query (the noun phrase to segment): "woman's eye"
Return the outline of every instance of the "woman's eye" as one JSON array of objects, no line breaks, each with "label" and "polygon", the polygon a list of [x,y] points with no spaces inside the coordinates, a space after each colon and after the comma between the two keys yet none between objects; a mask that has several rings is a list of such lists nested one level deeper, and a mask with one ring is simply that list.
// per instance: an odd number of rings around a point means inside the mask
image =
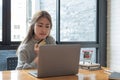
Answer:
[{"label": "woman's eye", "polygon": [[50,28],[50,26],[46,26],[46,28]]},{"label": "woman's eye", "polygon": [[42,27],[42,25],[37,25],[38,27]]}]

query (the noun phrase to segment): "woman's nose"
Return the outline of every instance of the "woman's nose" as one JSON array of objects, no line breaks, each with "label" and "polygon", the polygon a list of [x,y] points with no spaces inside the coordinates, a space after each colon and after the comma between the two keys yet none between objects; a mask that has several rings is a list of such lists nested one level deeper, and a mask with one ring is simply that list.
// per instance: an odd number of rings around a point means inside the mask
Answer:
[{"label": "woman's nose", "polygon": [[44,27],[42,27],[42,31],[45,32],[46,32],[46,28]]}]

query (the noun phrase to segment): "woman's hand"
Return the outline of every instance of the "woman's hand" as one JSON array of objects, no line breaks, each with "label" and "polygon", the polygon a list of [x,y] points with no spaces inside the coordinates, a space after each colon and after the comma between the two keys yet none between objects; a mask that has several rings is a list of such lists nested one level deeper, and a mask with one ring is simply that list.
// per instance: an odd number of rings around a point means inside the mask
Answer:
[{"label": "woman's hand", "polygon": [[40,45],[36,43],[34,46],[34,50],[37,56],[39,53],[40,48],[39,50]]},{"label": "woman's hand", "polygon": [[40,48],[39,50],[40,45],[36,43],[34,46],[34,49],[36,56],[34,60],[35,63],[38,64],[38,56],[39,52]]},{"label": "woman's hand", "polygon": [[37,66],[38,64],[38,56],[36,56],[35,60],[34,58],[34,62]]},{"label": "woman's hand", "polygon": [[47,43],[43,40],[41,41],[40,42],[35,44],[34,47],[34,51],[36,55],[36,59],[35,57],[34,61],[37,65],[38,63],[38,56],[40,49],[39,47],[45,45]]}]

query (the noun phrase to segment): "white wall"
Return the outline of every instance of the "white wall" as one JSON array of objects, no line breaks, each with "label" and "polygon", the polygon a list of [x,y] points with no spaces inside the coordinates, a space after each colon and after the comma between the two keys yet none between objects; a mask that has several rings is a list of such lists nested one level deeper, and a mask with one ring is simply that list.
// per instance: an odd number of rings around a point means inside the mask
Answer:
[{"label": "white wall", "polygon": [[116,71],[120,71],[120,0],[108,0],[108,14],[107,19],[108,17],[108,24],[107,22],[108,27],[107,38],[107,63],[108,65],[107,66],[111,68],[111,69]]}]

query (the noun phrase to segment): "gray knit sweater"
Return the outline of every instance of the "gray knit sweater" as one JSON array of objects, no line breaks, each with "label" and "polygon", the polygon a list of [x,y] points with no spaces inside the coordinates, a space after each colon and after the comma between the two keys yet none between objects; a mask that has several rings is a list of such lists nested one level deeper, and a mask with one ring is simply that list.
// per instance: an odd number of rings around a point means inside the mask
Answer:
[{"label": "gray knit sweater", "polygon": [[[32,38],[29,42],[24,44],[24,43],[19,46],[17,52],[18,59],[18,63],[16,69],[26,69],[35,68],[38,66],[32,61],[35,59],[36,55],[34,51],[34,47],[35,43],[39,42],[38,41]],[[47,38],[45,41],[46,41],[46,44],[56,44],[55,40],[50,36],[48,37]]]}]

